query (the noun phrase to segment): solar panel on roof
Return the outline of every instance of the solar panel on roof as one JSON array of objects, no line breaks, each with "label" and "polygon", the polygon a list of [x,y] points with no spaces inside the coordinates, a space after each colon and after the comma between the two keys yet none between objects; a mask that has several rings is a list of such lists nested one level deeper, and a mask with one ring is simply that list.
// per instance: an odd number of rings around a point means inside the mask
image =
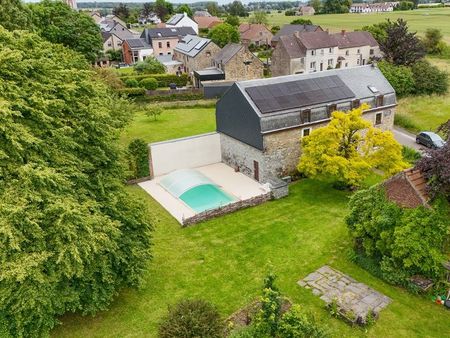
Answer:
[{"label": "solar panel on roof", "polygon": [[195,47],[195,49],[199,50],[208,42],[205,40],[203,40],[199,42]]},{"label": "solar panel on roof", "polygon": [[262,113],[269,113],[284,110],[298,108],[341,100],[356,97],[353,93],[338,76],[334,75],[317,78],[292,81],[245,88],[248,94]]}]

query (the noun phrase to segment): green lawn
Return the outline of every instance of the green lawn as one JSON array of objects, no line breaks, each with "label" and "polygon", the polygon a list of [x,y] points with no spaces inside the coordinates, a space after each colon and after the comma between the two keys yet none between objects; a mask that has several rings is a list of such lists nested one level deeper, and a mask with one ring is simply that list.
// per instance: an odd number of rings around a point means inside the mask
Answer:
[{"label": "green lawn", "polygon": [[[420,9],[412,11],[395,12],[387,13],[361,14],[339,14],[317,15],[309,17],[314,23],[335,32],[339,31],[343,29],[352,30],[358,29],[364,26],[380,22],[388,18],[394,20],[401,18],[407,20],[411,30],[423,34],[427,28],[433,27],[440,28],[447,40],[450,44],[450,8],[434,8],[432,9]],[[299,17],[286,16],[282,13],[272,12],[268,17],[269,25],[281,25],[286,24]]]},{"label": "green lawn", "polygon": [[[435,95],[431,96],[413,96],[401,99],[400,98],[396,113],[397,122],[402,126],[413,132],[417,132],[423,130],[428,130],[435,131],[438,126],[450,119],[450,92],[445,95],[439,96]],[[438,59],[430,59],[431,62],[440,68],[450,73],[450,60]]]},{"label": "green lawn", "polygon": [[[210,107],[206,108],[202,107],[193,107],[191,108],[166,108],[161,116],[155,121],[141,112],[136,112],[132,122],[125,131],[121,138],[121,142],[126,145],[134,138],[141,138],[150,143],[155,142],[214,131],[215,129],[215,107]],[[138,110],[140,106],[131,106]]]},{"label": "green lawn", "polygon": [[[69,314],[62,319],[63,324],[53,331],[53,337],[155,337],[159,320],[166,311],[168,305],[186,297],[201,297],[216,304],[225,317],[259,296],[263,276],[271,267],[279,277],[278,284],[282,291],[295,302],[301,304],[305,310],[315,313],[332,332],[334,336],[355,337],[363,336],[376,337],[441,337],[448,329],[449,313],[429,300],[409,294],[401,289],[387,285],[347,260],[349,240],[343,219],[347,211],[348,194],[331,189],[329,185],[310,180],[303,180],[290,186],[290,197],[241,211],[184,229],[139,187],[129,187],[130,192],[142,197],[158,220],[154,237],[154,259],[150,263],[145,278],[146,284],[139,290],[123,290],[109,311],[100,313],[95,317],[84,317]],[[381,314],[379,321],[365,333],[362,329],[353,328],[330,316],[324,308],[324,303],[309,291],[296,285],[298,280],[324,264],[328,264],[369,285],[392,298],[393,302]]]}]

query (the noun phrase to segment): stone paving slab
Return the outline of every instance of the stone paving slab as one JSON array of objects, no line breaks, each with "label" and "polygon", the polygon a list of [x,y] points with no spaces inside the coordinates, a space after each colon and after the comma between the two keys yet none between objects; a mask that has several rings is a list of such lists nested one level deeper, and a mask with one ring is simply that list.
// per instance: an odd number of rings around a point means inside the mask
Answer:
[{"label": "stone paving slab", "polygon": [[326,265],[311,273],[302,280],[298,281],[298,285],[312,290],[313,294],[318,296],[329,305],[335,299],[340,310],[347,312],[352,311],[359,320],[364,322],[368,314],[372,311],[375,316],[392,301],[390,298],[380,293],[364,284],[359,282],[337,270]]}]

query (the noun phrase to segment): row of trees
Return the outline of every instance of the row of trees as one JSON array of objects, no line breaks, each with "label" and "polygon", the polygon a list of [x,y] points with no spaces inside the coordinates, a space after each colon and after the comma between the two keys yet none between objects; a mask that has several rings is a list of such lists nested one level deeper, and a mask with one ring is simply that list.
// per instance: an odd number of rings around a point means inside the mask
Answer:
[{"label": "row of trees", "polygon": [[424,39],[420,39],[415,33],[409,31],[406,20],[399,19],[394,22],[387,20],[381,23],[363,27],[363,30],[370,31],[376,40],[377,40],[384,55],[384,62],[380,63],[380,68],[385,76],[396,90],[398,96],[402,96],[414,94],[443,94],[447,92],[448,86],[448,77],[446,72],[440,70],[425,59],[426,54],[436,52],[442,45],[442,36],[438,30],[434,29],[428,30]]},{"label": "row of trees", "polygon": [[[139,285],[151,255],[152,220],[145,205],[127,193],[123,184],[126,174],[125,156],[118,142],[119,134],[130,119],[126,101],[116,95],[91,68],[87,59],[93,49],[83,49],[82,40],[92,43],[81,28],[85,24],[87,32],[93,24],[89,17],[72,11],[63,3],[46,1],[28,6],[14,0],[0,2],[1,24],[10,29],[27,29],[34,32],[20,31],[9,32],[0,26],[0,96],[1,106],[0,155],[2,164],[0,170],[0,307],[0,335],[15,337],[44,337],[58,322],[57,317],[67,312],[90,314],[106,309],[121,288]],[[136,160],[140,170],[144,162]]]}]

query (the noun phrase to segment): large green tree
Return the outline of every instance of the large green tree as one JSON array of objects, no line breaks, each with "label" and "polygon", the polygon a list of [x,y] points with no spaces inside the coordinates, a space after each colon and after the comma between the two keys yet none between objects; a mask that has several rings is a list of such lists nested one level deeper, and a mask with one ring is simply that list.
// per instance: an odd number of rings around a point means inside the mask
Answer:
[{"label": "large green tree", "polygon": [[62,44],[84,55],[89,62],[95,61],[102,49],[103,45],[99,27],[95,23],[88,15],[73,10],[62,1],[44,0],[39,3],[30,5],[32,13],[32,21],[37,33],[50,42]]},{"label": "large green tree", "polygon": [[150,255],[152,225],[145,207],[124,191],[122,180],[124,173],[118,141],[119,133],[129,119],[123,100],[115,96],[103,82],[97,79],[82,55],[27,32],[9,32],[0,27],[0,278],[0,318],[12,337],[43,337],[57,322],[56,317],[68,312],[77,311],[83,314],[91,314],[107,308],[119,288],[138,285]]},{"label": "large green tree", "polygon": [[22,29],[29,29],[31,24],[31,19],[30,12],[28,8],[22,4],[21,0],[0,0],[0,25],[9,30]]},{"label": "large green tree", "polygon": [[231,25],[227,23],[224,23],[217,25],[209,31],[208,38],[209,38],[220,47],[223,48],[227,44],[231,42],[237,43],[240,41],[240,37],[239,32],[236,27]]},{"label": "large green tree", "polygon": [[181,13],[181,14],[185,13],[190,17],[192,18],[193,17],[193,13],[191,8],[186,4],[182,4],[176,8],[176,13]]},{"label": "large green tree", "polygon": [[348,13],[352,2],[351,0],[325,0],[323,1],[322,12],[325,13],[329,14],[336,13]]}]

